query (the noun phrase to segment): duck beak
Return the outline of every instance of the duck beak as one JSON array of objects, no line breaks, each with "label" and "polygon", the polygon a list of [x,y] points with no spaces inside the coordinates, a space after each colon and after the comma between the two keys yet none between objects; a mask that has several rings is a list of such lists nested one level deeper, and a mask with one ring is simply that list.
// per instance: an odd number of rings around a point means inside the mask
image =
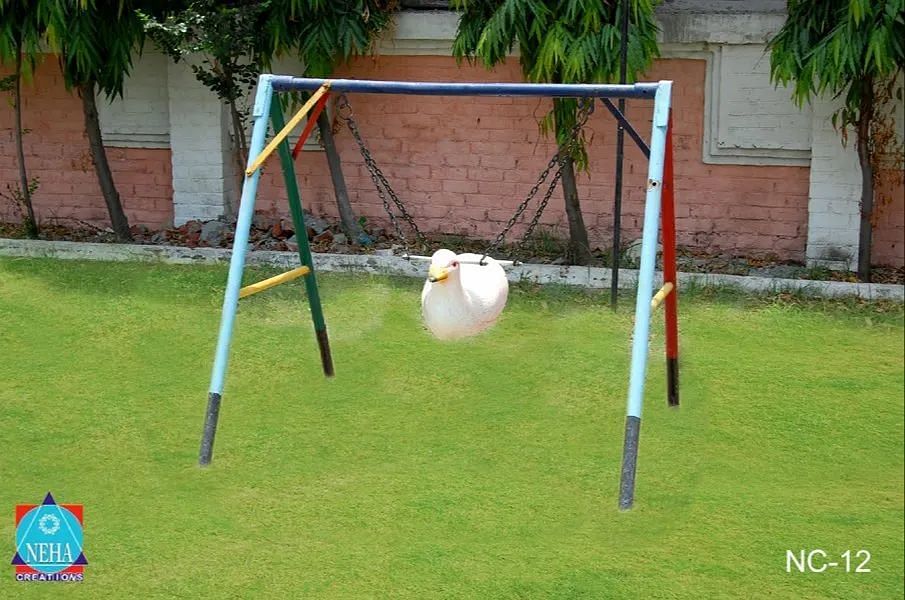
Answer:
[{"label": "duck beak", "polygon": [[429,267],[428,282],[435,283],[447,279],[448,275],[448,270],[449,269],[432,265]]}]

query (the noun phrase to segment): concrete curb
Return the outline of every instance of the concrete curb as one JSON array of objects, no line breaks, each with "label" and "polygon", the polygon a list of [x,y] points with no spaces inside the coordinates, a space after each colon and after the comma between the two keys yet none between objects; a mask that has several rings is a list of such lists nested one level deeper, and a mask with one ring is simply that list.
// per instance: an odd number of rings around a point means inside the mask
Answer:
[{"label": "concrete curb", "polygon": [[[0,257],[42,257],[79,260],[159,262],[175,264],[216,264],[228,261],[231,254],[229,249],[147,245],[91,243],[16,239],[0,239]],[[699,273],[679,273],[680,285],[701,287],[720,286],[732,287],[754,293],[795,292],[808,296],[828,298],[855,297],[867,300],[887,300],[905,303],[905,286],[892,284],[875,284],[771,278]],[[527,264],[508,269],[510,281],[574,286],[606,290],[610,284],[610,270],[606,268]],[[321,271],[381,274],[423,278],[426,271],[424,264],[407,261],[397,256],[367,255],[315,254],[316,267]],[[298,255],[292,252],[254,251],[248,254],[247,265],[287,267],[299,266]],[[636,283],[638,270],[620,269],[619,282],[620,289],[633,289]]]}]

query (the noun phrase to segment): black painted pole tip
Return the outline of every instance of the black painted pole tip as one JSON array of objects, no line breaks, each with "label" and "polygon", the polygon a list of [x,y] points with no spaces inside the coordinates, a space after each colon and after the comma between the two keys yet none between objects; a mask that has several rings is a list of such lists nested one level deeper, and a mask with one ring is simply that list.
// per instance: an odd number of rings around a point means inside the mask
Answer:
[{"label": "black painted pole tip", "polygon": [[216,432],[221,402],[221,394],[210,392],[209,395],[201,445],[199,456],[199,466],[208,466],[212,459],[213,448]]},{"label": "black painted pole tip", "polygon": [[678,358],[667,358],[667,378],[668,400],[668,406],[676,408],[679,407],[679,383]]},{"label": "black painted pole tip", "polygon": [[316,335],[319,347],[323,370],[326,377],[331,377],[335,374],[328,336],[326,329],[321,330],[316,330]]},{"label": "black painted pole tip", "polygon": [[634,493],[640,426],[640,417],[627,416],[626,422],[624,446],[620,483],[619,506],[620,511],[626,511],[632,508],[634,500]]}]

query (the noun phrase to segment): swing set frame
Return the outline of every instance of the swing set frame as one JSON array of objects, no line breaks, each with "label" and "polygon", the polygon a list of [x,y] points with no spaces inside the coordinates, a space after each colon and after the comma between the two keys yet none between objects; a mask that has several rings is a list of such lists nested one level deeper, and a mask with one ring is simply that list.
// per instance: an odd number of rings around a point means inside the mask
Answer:
[{"label": "swing set frame", "polygon": [[[617,84],[453,83],[301,78],[268,74],[260,75],[252,115],[253,123],[248,159],[225,293],[198,462],[202,467],[211,463],[238,300],[290,280],[303,276],[324,374],[329,377],[335,374],[315,273],[315,266],[308,241],[294,163],[330,93],[367,93],[420,95],[568,97],[600,99],[649,160],[635,314],[618,508],[625,511],[633,506],[643,397],[649,350],[650,323],[653,310],[663,304],[665,308],[667,399],[669,406],[678,407],[678,329],[673,156],[671,108],[672,82]],[[299,267],[249,286],[241,286],[261,167],[274,152],[279,155],[291,214],[298,241]],[[610,99],[654,99],[651,139],[649,146]],[[286,123],[279,100],[274,102],[274,94],[283,92],[307,92],[312,94],[296,114]],[[661,223],[663,248],[663,287],[654,292],[658,240]],[[293,150],[289,149],[288,136],[308,116],[308,122]],[[268,144],[266,140],[269,123],[277,133]]]}]

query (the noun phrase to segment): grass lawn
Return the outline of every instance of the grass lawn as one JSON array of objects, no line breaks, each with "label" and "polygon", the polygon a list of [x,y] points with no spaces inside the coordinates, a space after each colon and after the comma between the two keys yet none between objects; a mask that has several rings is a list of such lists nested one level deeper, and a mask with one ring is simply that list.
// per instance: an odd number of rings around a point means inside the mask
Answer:
[{"label": "grass lawn", "polygon": [[[81,584],[18,583],[10,565],[0,577],[0,597],[145,598],[149,597],[478,598],[901,598],[903,594],[903,316],[902,307],[744,298],[727,292],[693,292],[680,300],[682,408],[670,411],[665,401],[662,318],[655,319],[641,443],[635,511],[616,511],[633,307],[627,295],[618,314],[609,312],[605,295],[558,289],[514,288],[505,316],[492,332],[465,343],[436,343],[419,325],[419,281],[375,277],[320,275],[337,372],[335,380],[323,379],[300,280],[242,301],[212,467],[201,470],[196,463],[226,268],[1,259],[0,264],[0,515],[0,558],[8,565],[14,550],[13,505],[38,502],[51,490],[58,502],[85,504],[86,575]],[[869,550],[871,573],[786,573],[786,551],[818,548],[838,562],[843,551]]]}]

